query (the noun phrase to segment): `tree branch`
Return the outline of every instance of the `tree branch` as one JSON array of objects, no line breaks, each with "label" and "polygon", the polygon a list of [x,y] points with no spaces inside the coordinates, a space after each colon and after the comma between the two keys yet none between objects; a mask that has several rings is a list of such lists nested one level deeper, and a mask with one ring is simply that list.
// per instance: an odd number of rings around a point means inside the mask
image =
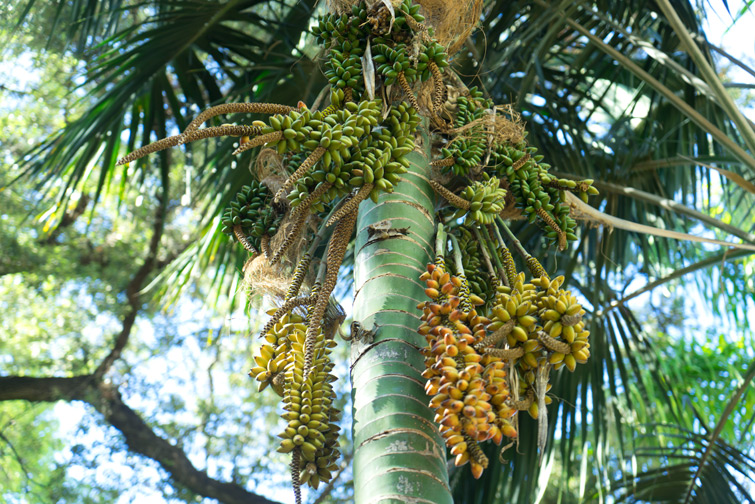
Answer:
[{"label": "tree branch", "polygon": [[121,331],[117,337],[110,352],[98,366],[93,374],[98,382],[106,372],[111,368],[113,364],[120,356],[127,343],[137,315],[140,309],[140,293],[147,278],[153,271],[157,264],[157,255],[164,229],[165,218],[167,210],[168,190],[167,185],[163,190],[154,216],[153,231],[150,241],[147,254],[142,265],[137,271],[126,286],[126,293],[129,309],[124,317]]},{"label": "tree branch", "polygon": [[107,421],[122,433],[130,450],[155,460],[171,475],[174,481],[203,496],[216,499],[225,504],[276,504],[264,497],[250,492],[238,485],[219,481],[208,476],[207,472],[196,469],[183,451],[155,433],[138,414],[124,403],[117,387],[97,381],[93,374],[66,378],[50,377],[40,378],[17,376],[0,376],[0,401],[15,400],[25,400],[33,402],[73,401],[78,400],[88,403],[104,416]]}]

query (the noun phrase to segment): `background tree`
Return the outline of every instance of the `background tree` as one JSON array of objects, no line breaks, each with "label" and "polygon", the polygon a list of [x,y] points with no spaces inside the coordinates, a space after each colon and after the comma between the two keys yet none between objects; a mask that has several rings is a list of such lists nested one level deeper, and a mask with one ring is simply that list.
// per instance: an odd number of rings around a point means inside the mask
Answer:
[{"label": "background tree", "polygon": [[[22,164],[59,204],[48,215],[54,241],[76,242],[65,222],[77,222],[87,209],[95,225],[106,201],[116,201],[99,234],[93,224],[78,228],[82,236],[99,238],[95,251],[115,225],[131,227],[113,244],[114,264],[91,273],[75,271],[74,289],[85,279],[113,275],[110,306],[119,318],[107,348],[103,334],[94,335],[81,360],[65,370],[55,355],[46,358],[54,367],[19,358],[28,353],[24,338],[3,340],[18,367],[3,368],[2,399],[85,399],[79,394],[40,395],[23,376],[101,376],[123,351],[135,353],[114,363],[125,368],[107,378],[117,384],[140,374],[136,361],[149,339],[126,346],[127,321],[145,312],[137,293],[164,264],[160,291],[178,302],[179,294],[235,293],[244,256],[219,233],[217,216],[243,183],[247,173],[230,162],[230,141],[165,155],[120,172],[111,168],[124,141],[129,149],[170,133],[210,104],[235,101],[313,102],[322,86],[312,45],[300,42],[312,16],[311,4],[288,2],[155,2],[152,11],[125,4],[92,3],[33,6],[26,17],[28,30],[58,24],[48,50],[71,57],[89,79],[67,124],[34,120],[30,126],[44,128],[53,135]],[[750,128],[737,117],[727,97],[704,72],[708,46],[701,44],[704,60],[697,59],[679,33],[698,31],[690,5],[674,4],[683,26],[667,23],[667,10],[642,3],[546,4],[512,3],[487,5],[483,24],[453,63],[462,75],[478,75],[496,102],[517,101],[528,122],[529,138],[561,173],[598,179],[604,200],[593,203],[611,214],[641,223],[720,238],[732,235],[752,244]],[[718,404],[702,388],[683,392],[671,377],[699,372],[729,387],[719,401],[724,401],[751,378],[744,368],[752,353],[740,349],[733,358],[703,367],[711,358],[673,366],[692,350],[669,359],[660,349],[668,340],[643,331],[622,301],[625,287],[639,272],[662,283],[727,260],[720,274],[697,277],[699,293],[721,301],[703,308],[734,319],[729,327],[743,327],[747,309],[752,307],[752,266],[745,251],[725,253],[635,233],[598,228],[582,233],[580,243],[563,254],[547,253],[549,271],[564,271],[594,309],[592,368],[557,382],[558,410],[551,411],[550,456],[562,467],[560,490],[588,498],[588,488],[622,497],[627,490],[639,500],[684,499],[685,489],[702,502],[711,493],[739,502],[746,497],[753,462],[749,456],[752,391],[739,402],[735,421],[714,437]],[[516,501],[531,502],[555,464],[538,473],[533,428],[523,421],[520,450],[509,464],[487,471],[481,484],[471,484],[461,471],[451,478],[457,500],[481,501],[499,492]],[[203,480],[181,478],[171,450],[150,454],[190,490],[232,502],[228,488]],[[40,262],[52,254],[36,245],[12,250],[39,274]],[[217,473],[220,480],[244,481],[255,472],[238,458],[235,472]],[[514,229],[527,248],[542,257],[540,237],[528,229]],[[18,217],[40,198],[31,185],[15,187],[26,207],[15,211]],[[19,260],[8,261],[14,282],[35,285]],[[191,426],[163,432],[165,440],[182,440]],[[725,356],[739,346],[722,339],[714,355]],[[211,341],[220,354],[233,347],[226,337]],[[237,372],[249,367],[227,355],[226,365]],[[635,451],[646,464],[636,469],[626,463]],[[105,381],[88,398],[101,406]],[[212,272],[210,285],[195,282],[199,272]],[[58,344],[64,328],[45,334]],[[239,414],[231,423],[248,426],[250,420]],[[66,269],[74,251],[61,251]],[[256,395],[244,393],[245,404],[254,404]],[[70,324],[82,329],[87,322],[73,319]],[[141,425],[131,417],[121,427]],[[580,480],[569,476],[581,465]],[[136,268],[132,257],[147,257]],[[148,204],[134,205],[140,193]],[[188,193],[190,205],[178,203]],[[717,220],[720,207],[729,212]],[[38,321],[50,316],[31,314]]]}]

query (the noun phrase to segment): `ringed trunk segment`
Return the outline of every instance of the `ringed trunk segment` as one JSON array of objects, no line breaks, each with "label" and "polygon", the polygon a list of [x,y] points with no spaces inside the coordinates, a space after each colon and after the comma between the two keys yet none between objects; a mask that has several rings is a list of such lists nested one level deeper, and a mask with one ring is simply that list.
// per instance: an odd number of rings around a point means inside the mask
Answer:
[{"label": "ringed trunk segment", "polygon": [[[354,319],[368,329],[378,326],[373,341],[352,341],[353,433],[355,448],[353,467],[356,503],[389,502],[407,502],[449,504],[453,502],[448,483],[445,445],[439,433],[421,375],[425,360],[418,350],[425,345],[424,337],[416,333],[421,319],[415,305],[424,300],[424,285],[417,279],[434,256],[435,221],[433,212],[436,195],[430,185],[429,152],[415,152],[409,154],[411,166],[392,194],[381,194],[376,204],[369,199],[361,203],[357,225],[355,246]],[[379,234],[370,232],[370,225],[388,220],[393,229],[408,228],[408,234]],[[428,139],[424,135],[420,145],[429,146]]]}]

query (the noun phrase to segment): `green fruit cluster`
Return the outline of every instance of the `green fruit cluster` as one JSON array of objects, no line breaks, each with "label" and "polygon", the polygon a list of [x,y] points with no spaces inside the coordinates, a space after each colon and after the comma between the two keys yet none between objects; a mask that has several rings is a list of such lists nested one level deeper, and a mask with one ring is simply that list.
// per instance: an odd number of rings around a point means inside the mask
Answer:
[{"label": "green fruit cluster", "polygon": [[[441,149],[442,157],[447,158],[454,158],[454,163],[449,169],[457,176],[467,176],[471,169],[481,165],[487,148],[488,142],[483,125],[479,125],[464,133],[464,135],[455,139],[446,147]],[[455,127],[460,128],[478,119],[482,118],[492,105],[491,101],[482,99],[482,92],[473,86],[469,91],[469,96],[458,96],[456,103]]]},{"label": "green fruit cluster", "polygon": [[[401,175],[407,171],[409,164],[407,156],[414,148],[413,134],[419,123],[419,118],[415,110],[407,104],[400,103],[391,107],[385,119],[381,118],[382,100],[363,101],[343,103],[343,108],[323,117],[321,113],[315,112],[308,124],[310,140],[304,142],[300,145],[305,149],[326,148],[325,153],[309,172],[298,180],[288,197],[292,207],[296,207],[320,187],[327,185],[327,190],[312,203],[314,210],[321,209],[323,204],[348,193],[355,187],[361,187],[366,184],[374,184],[370,197],[376,201],[380,192],[392,192]],[[334,102],[338,103],[343,91],[334,91]]]},{"label": "green fruit cluster", "polygon": [[470,230],[470,226],[462,225],[451,231],[457,238],[462,254],[462,266],[467,277],[469,289],[471,293],[476,295],[486,302],[494,296],[495,292],[495,280],[491,277],[486,268],[480,247],[481,245],[475,236]]},{"label": "green fruit cluster", "polygon": [[285,428],[278,436],[282,439],[278,452],[288,453],[298,449],[304,462],[300,468],[299,480],[316,489],[320,482],[329,482],[338,468],[336,461],[339,456],[337,439],[340,428],[336,423],[340,416],[340,411],[332,406],[335,394],[331,384],[336,379],[331,373],[333,365],[329,357],[332,347],[336,345],[335,341],[325,338],[321,332],[314,341],[314,355],[312,371],[305,375],[306,326],[299,324],[289,333],[290,349],[284,374],[285,378],[283,401],[285,413],[281,416],[288,422]]},{"label": "green fruit cluster", "polygon": [[456,213],[459,217],[465,214],[478,223],[484,225],[492,224],[495,220],[495,218],[503,209],[505,205],[506,190],[500,187],[500,180],[494,176],[488,178],[487,174],[482,174],[487,180],[474,182],[463,189],[460,196],[469,202],[470,206],[468,210],[461,209]]},{"label": "green fruit cluster", "polygon": [[314,26],[312,30],[320,44],[328,48],[325,65],[326,69],[324,73],[333,88],[343,89],[349,87],[360,93],[363,88],[362,71],[362,63],[361,59],[364,54],[366,38],[369,34],[369,29],[366,23],[367,9],[363,2],[353,6],[351,15],[345,14],[340,15],[330,14],[321,18],[318,25]]},{"label": "green fruit cluster", "polygon": [[556,223],[559,229],[565,233],[568,240],[576,240],[576,221],[569,216],[569,207],[566,203],[561,189],[550,184],[553,179],[548,173],[550,165],[541,162],[543,157],[536,154],[537,148],[530,146],[523,140],[513,145],[498,145],[491,157],[497,162],[494,169],[496,173],[506,176],[509,182],[509,187],[524,215],[532,222],[540,219],[546,231],[546,235],[552,242],[557,243],[559,239],[559,231],[552,227],[552,223]]},{"label": "green fruit cluster", "polygon": [[457,97],[456,108],[455,125],[458,127],[464,126],[482,117],[491,108],[493,104],[492,100],[483,99],[483,92],[474,86],[468,90],[470,95]]},{"label": "green fruit cluster", "polygon": [[252,181],[250,185],[244,186],[226,210],[221,218],[222,226],[222,232],[231,236],[235,236],[233,230],[234,226],[241,226],[243,233],[257,249],[260,245],[260,238],[264,235],[273,236],[277,231],[281,218],[270,205],[272,194],[266,186],[256,181]]}]

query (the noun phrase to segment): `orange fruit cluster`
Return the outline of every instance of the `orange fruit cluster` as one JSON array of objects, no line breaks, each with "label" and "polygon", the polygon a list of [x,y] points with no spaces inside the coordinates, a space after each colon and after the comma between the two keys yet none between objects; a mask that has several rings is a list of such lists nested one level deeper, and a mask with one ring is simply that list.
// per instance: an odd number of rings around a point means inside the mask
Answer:
[{"label": "orange fruit cluster", "polygon": [[464,276],[453,276],[447,272],[443,258],[439,257],[434,264],[430,264],[420,278],[427,283],[426,294],[432,300],[422,302],[418,306],[423,312],[419,333],[425,335],[428,345],[423,350],[426,368],[422,376],[428,380],[425,387],[426,393],[432,397],[430,405],[435,411],[435,420],[441,427],[441,434],[459,466],[469,463],[474,477],[478,479],[489,462],[477,444],[489,440],[499,445],[505,436],[514,437],[518,434],[509,419],[517,412],[507,404],[509,393],[504,362],[501,358],[479,352],[477,348],[485,337],[490,320],[478,314],[474,306],[482,304],[482,300],[470,292]]}]

